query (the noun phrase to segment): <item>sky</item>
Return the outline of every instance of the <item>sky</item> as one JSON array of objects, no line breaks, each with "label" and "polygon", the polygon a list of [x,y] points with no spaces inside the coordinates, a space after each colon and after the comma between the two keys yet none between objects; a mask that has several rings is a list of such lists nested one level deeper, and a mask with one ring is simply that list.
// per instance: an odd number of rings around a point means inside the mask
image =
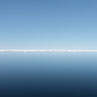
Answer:
[{"label": "sky", "polygon": [[97,0],[0,0],[0,49],[97,49],[97,4]]}]

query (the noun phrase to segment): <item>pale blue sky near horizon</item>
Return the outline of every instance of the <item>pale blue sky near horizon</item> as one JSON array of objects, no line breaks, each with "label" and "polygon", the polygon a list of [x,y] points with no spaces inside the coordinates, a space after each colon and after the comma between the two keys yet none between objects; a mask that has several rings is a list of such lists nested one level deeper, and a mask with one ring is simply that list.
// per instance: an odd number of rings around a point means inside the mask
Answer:
[{"label": "pale blue sky near horizon", "polygon": [[97,49],[97,4],[97,0],[0,0],[0,49]]}]

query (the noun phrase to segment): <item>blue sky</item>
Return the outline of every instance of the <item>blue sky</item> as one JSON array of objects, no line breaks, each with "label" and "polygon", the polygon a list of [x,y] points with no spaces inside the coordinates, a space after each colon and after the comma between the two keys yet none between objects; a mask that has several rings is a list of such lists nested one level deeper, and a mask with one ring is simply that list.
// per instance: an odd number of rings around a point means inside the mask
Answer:
[{"label": "blue sky", "polygon": [[0,0],[0,49],[97,49],[97,4],[97,0]]}]

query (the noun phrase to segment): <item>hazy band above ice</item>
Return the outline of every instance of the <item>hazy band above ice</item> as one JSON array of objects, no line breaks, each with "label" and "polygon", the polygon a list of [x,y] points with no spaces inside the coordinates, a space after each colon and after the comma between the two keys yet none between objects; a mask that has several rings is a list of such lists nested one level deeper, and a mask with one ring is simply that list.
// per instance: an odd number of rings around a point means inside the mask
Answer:
[{"label": "hazy band above ice", "polygon": [[27,49],[29,50],[25,49],[1,49],[0,52],[97,52],[97,50],[66,50],[62,49],[64,50],[60,50],[54,49],[56,50],[52,49],[42,49],[38,50],[34,49]]}]

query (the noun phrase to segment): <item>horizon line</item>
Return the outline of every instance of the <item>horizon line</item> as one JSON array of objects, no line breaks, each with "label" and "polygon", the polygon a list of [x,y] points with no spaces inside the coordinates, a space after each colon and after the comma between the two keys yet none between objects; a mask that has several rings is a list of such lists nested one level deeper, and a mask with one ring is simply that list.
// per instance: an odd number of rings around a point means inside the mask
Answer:
[{"label": "horizon line", "polygon": [[97,52],[97,49],[93,50],[87,50],[89,49],[85,50],[79,49],[81,50],[77,49],[79,50],[75,49],[0,49],[0,52]]}]

